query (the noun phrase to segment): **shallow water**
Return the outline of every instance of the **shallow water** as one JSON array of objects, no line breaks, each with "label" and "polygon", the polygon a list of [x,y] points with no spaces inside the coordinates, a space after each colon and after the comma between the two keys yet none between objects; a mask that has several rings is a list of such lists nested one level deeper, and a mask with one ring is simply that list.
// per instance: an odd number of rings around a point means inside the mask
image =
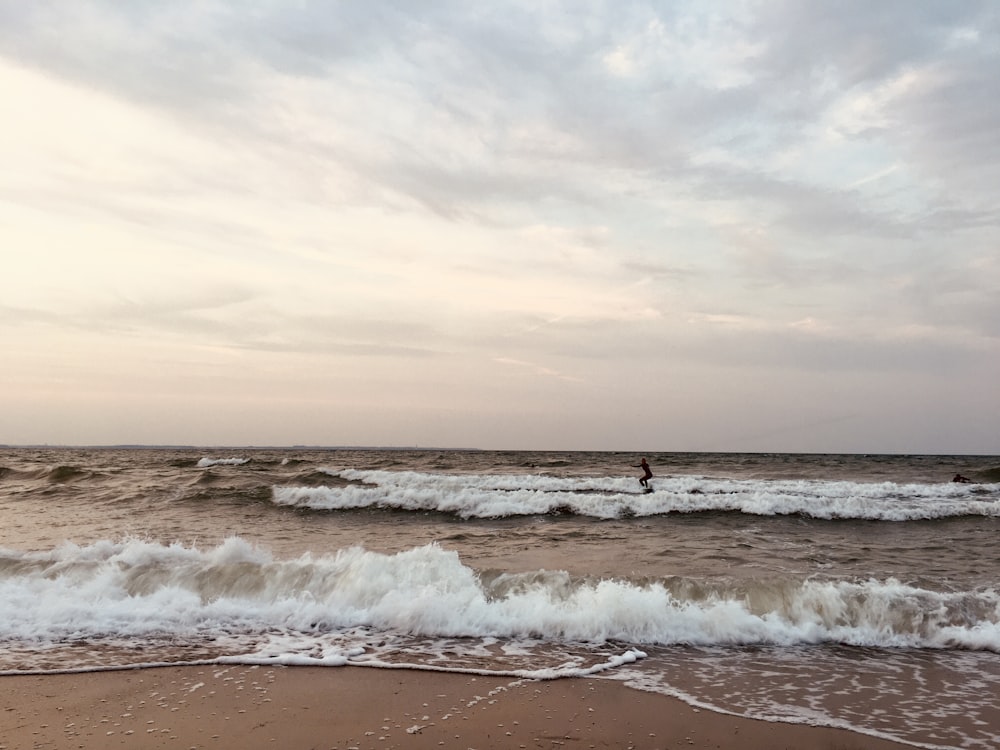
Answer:
[{"label": "shallow water", "polygon": [[[831,724],[931,747],[996,747],[1000,724],[995,699],[1000,672],[1000,598],[994,588],[1000,572],[1000,457],[829,456],[650,454],[654,492],[644,494],[636,481],[638,457],[627,454],[360,450],[13,449],[0,452],[0,671],[106,668],[122,664],[232,660],[243,663],[406,663],[431,668],[550,677],[593,672],[718,710],[773,720]],[[948,481],[956,471],[975,480],[967,485]]]}]

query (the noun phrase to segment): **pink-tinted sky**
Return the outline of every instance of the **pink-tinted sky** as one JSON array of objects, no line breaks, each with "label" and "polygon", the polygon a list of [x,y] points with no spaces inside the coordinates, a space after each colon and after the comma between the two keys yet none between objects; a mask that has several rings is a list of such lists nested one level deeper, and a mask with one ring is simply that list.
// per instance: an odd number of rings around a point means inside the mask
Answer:
[{"label": "pink-tinted sky", "polygon": [[993,2],[271,2],[0,1],[0,245],[4,259],[0,283],[0,443],[352,444],[567,449],[1000,453],[1000,5]]}]

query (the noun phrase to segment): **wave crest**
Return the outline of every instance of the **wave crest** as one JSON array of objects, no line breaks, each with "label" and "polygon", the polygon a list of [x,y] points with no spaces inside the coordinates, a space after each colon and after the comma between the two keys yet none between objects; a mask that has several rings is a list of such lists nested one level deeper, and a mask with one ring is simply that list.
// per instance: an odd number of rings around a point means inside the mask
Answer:
[{"label": "wave crest", "polygon": [[285,486],[272,488],[272,500],[279,505],[327,511],[366,508],[449,513],[468,518],[493,518],[566,512],[603,519],[676,513],[733,512],[759,516],[797,515],[826,520],[847,519],[906,521],[969,516],[1000,517],[1000,485],[862,483],[856,482],[813,480],[745,480],[679,476],[654,479],[654,492],[641,492],[634,479],[621,477],[571,478],[536,475],[454,475],[413,472],[361,471],[348,469],[333,473],[339,481],[320,486]]}]

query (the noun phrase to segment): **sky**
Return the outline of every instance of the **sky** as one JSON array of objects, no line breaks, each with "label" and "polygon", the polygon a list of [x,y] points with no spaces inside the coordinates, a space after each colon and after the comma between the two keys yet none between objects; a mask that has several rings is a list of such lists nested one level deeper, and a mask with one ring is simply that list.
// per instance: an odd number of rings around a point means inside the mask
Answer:
[{"label": "sky", "polygon": [[0,0],[0,254],[0,444],[344,445],[573,450],[1000,454],[1000,3],[986,1],[651,1],[189,0]]}]

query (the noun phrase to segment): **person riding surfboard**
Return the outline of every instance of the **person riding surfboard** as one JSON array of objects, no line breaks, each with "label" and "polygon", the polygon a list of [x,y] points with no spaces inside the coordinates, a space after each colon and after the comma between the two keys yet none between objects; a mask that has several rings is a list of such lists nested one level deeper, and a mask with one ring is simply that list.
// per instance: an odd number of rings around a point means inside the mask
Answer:
[{"label": "person riding surfboard", "polygon": [[653,476],[645,456],[638,465],[632,465],[636,468],[642,468],[644,472],[643,476],[639,478],[639,481],[642,486],[648,490],[652,489],[650,484],[648,482]]}]

